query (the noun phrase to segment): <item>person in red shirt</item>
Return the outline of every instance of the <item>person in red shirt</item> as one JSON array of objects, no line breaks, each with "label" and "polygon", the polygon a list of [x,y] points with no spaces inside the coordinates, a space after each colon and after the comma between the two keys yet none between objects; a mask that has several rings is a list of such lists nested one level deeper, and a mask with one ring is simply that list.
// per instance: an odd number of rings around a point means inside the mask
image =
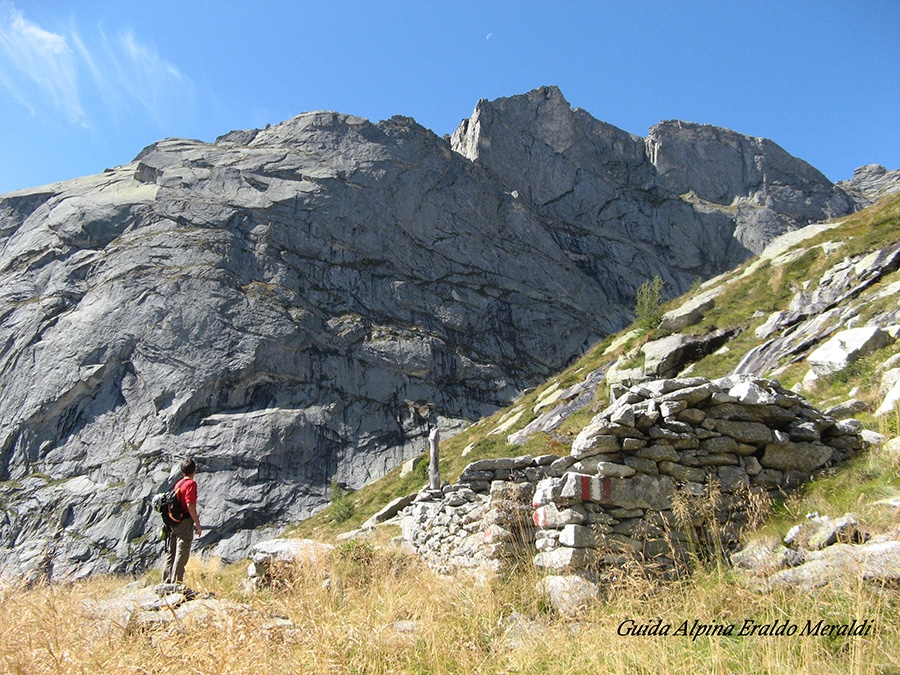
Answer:
[{"label": "person in red shirt", "polygon": [[187,562],[189,558],[194,531],[197,537],[201,536],[202,530],[196,508],[198,491],[194,476],[196,472],[196,465],[193,459],[184,459],[181,464],[182,479],[177,482],[174,488],[185,515],[180,521],[171,525],[170,531],[167,541],[167,552],[162,579],[164,583],[182,583]]}]

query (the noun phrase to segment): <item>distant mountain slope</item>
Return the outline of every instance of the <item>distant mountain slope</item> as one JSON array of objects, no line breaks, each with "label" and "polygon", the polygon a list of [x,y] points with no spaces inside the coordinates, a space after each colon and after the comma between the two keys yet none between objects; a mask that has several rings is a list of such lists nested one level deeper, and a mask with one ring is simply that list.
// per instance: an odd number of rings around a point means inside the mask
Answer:
[{"label": "distant mountain slope", "polygon": [[333,112],[311,112],[263,130],[236,131],[212,144],[171,138],[148,147],[134,161],[101,174],[0,196],[0,558],[7,572],[40,568],[59,578],[105,570],[132,571],[156,561],[149,496],[171,480],[176,459],[190,454],[198,459],[207,545],[217,543],[225,556],[241,552],[265,528],[301,519],[325,504],[331,481],[359,488],[422,450],[429,428],[455,429],[497,409],[630,321],[636,287],[658,274],[673,295],[746,259],[777,235],[854,209],[853,201],[812,167],[767,141],[708,126],[667,121],[642,140],[570,108],[558,89],[548,86],[524,95],[480,103],[451,139],[442,139],[405,117],[377,123]]},{"label": "distant mountain slope", "polygon": [[[778,238],[757,257],[669,302],[659,328],[646,332],[635,328],[609,337],[557,375],[519,397],[514,403],[441,444],[441,477],[451,482],[444,493],[450,506],[457,490],[472,487],[491,466],[509,473],[510,467],[533,466],[549,453],[569,459],[594,435],[602,434],[611,411],[621,411],[640,390],[657,392],[679,387],[676,380],[649,382],[661,378],[682,378],[681,385],[707,378],[739,379],[743,376],[766,387],[771,377],[800,394],[825,413],[830,423],[848,418],[846,429],[862,429],[862,438],[877,448],[848,469],[847,484],[859,478],[860,468],[876,457],[889,465],[900,456],[900,210],[900,193],[886,196],[875,205],[844,219],[810,226]],[[354,495],[358,515],[344,523],[334,523],[328,510],[294,527],[295,535],[322,538],[380,521],[379,509],[400,496],[414,494],[426,483],[423,473],[395,471]],[[848,508],[883,509],[884,497],[896,499],[896,480],[868,495],[832,495],[820,486],[818,492],[832,516]],[[438,543],[481,533],[489,520],[455,529],[438,520],[423,520]],[[460,552],[451,545],[427,549],[426,556],[437,565],[459,565],[451,559]],[[404,510],[404,536],[418,532],[414,507]],[[829,467],[826,473],[841,483],[845,464]],[[513,478],[520,483],[533,479],[534,475]],[[422,489],[424,503],[432,496]],[[582,473],[594,474],[587,464]],[[836,444],[844,450],[857,446]]]}]

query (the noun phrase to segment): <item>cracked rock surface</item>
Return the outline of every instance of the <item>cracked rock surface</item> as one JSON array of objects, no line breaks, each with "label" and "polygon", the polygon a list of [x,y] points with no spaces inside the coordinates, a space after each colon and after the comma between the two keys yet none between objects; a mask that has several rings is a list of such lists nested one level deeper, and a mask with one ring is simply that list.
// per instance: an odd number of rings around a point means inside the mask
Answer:
[{"label": "cracked rock surface", "polygon": [[157,563],[160,548],[149,497],[174,481],[178,460],[193,455],[197,461],[205,545],[227,560],[241,557],[253,543],[325,506],[331,481],[356,489],[424,450],[431,426],[450,431],[506,405],[521,389],[538,383],[602,337],[629,323],[636,287],[658,274],[673,295],[744,260],[776,235],[855,208],[849,197],[809,165],[769,142],[713,127],[666,122],[641,139],[572,109],[555,86],[479,104],[451,138],[443,139],[403,116],[376,123],[334,112],[310,112],[265,129],[230,132],[213,143],[171,138],[148,146],[134,161],[96,175],[3,195],[0,200],[0,560],[3,572],[69,579],[97,572],[134,572]]}]

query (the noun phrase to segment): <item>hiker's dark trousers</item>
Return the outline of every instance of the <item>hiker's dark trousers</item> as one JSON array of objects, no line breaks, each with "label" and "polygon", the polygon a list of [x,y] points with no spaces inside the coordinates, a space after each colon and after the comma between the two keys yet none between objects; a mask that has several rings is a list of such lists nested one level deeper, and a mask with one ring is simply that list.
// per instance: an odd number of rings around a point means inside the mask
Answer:
[{"label": "hiker's dark trousers", "polygon": [[183,582],[185,569],[190,553],[194,530],[194,524],[189,516],[185,516],[182,521],[171,528],[167,543],[167,552],[163,574],[163,583],[169,583]]}]

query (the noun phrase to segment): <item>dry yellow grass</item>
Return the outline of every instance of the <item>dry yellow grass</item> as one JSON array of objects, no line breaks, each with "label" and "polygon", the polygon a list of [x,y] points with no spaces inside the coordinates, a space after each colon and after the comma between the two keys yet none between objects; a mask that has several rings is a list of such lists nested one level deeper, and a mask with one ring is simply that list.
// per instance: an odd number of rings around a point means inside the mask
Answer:
[{"label": "dry yellow grass", "polygon": [[[402,553],[363,546],[346,547],[320,566],[292,570],[280,587],[247,595],[238,589],[241,570],[192,561],[187,579],[194,586],[242,604],[224,616],[203,625],[187,622],[149,629],[104,624],[87,611],[88,603],[110,597],[125,581],[106,579],[26,590],[4,589],[0,595],[0,672],[25,675],[102,673],[111,675],[143,673],[263,674],[300,673],[549,673],[564,674],[587,673],[900,673],[900,591],[855,582],[811,594],[797,592],[757,593],[720,570],[698,571],[688,580],[665,583],[634,574],[623,577],[607,596],[577,621],[556,616],[534,590],[535,572],[527,570],[488,580],[440,577]],[[807,621],[819,622],[836,623],[868,620],[875,628],[866,637],[737,636],[745,621],[762,624],[788,620],[803,630]],[[667,636],[620,636],[618,626],[628,619],[642,625],[660,620],[671,627]],[[704,624],[735,625],[731,636],[674,635],[684,620],[690,629],[695,619]]]}]

